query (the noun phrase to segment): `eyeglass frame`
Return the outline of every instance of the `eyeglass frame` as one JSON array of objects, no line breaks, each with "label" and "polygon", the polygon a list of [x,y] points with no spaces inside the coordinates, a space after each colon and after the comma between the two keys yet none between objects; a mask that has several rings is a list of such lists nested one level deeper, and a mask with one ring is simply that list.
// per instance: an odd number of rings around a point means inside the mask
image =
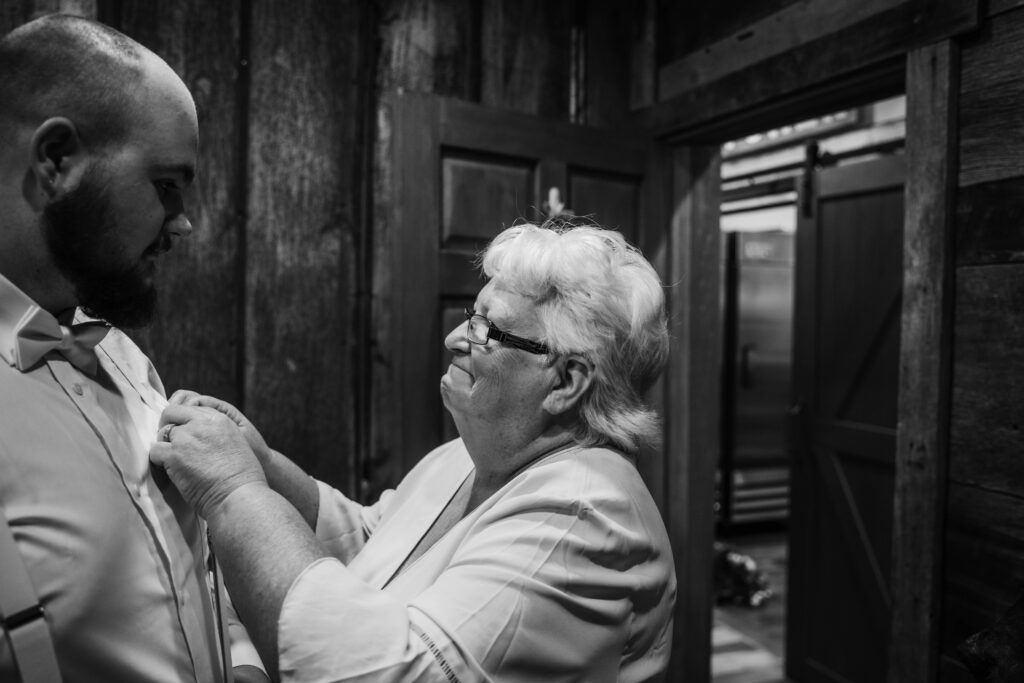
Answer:
[{"label": "eyeglass frame", "polygon": [[[466,338],[471,344],[486,345],[488,341],[492,339],[527,352],[539,355],[547,354],[551,352],[549,347],[545,344],[512,334],[501,330],[487,317],[465,307],[464,312],[468,324]],[[488,324],[486,340],[482,341],[477,341],[472,338],[469,333],[472,328],[472,320],[475,316],[480,318]]]}]

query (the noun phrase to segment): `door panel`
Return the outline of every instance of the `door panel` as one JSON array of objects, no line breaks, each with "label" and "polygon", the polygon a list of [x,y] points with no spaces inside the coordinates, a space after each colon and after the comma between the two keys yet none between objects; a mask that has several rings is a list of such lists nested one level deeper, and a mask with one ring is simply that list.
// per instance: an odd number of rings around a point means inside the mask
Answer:
[{"label": "door panel", "polygon": [[[395,175],[388,213],[393,236],[391,262],[394,309],[379,354],[393,360],[392,378],[401,389],[377,443],[386,443],[398,465],[387,476],[396,480],[428,451],[456,434],[440,399],[439,382],[451,356],[443,346],[444,335],[463,320],[462,309],[471,306],[484,282],[472,264],[478,252],[498,233],[518,220],[541,221],[551,187],[557,187],[565,208],[610,227],[618,226],[631,241],[637,238],[652,146],[646,137],[583,127],[421,94],[393,92],[384,98],[393,130],[391,152]],[[661,478],[661,454],[654,454],[642,470]]]},{"label": "door panel", "polygon": [[441,148],[442,229],[441,248],[447,250],[466,250],[473,251],[493,237],[493,226],[509,223],[512,218],[526,214],[527,204],[533,197],[533,165],[529,159],[513,158],[490,155],[471,155],[462,150]]},{"label": "door panel", "polygon": [[813,182],[803,188],[802,211],[797,234],[797,272],[794,336],[794,453],[787,636],[787,673],[794,681],[872,683],[885,679],[891,603],[889,588],[902,275],[903,157],[891,157],[815,171]]},{"label": "door panel", "polygon": [[569,206],[579,215],[592,215],[603,225],[620,231],[631,241],[635,241],[639,203],[640,177],[598,173],[591,169],[569,168],[568,194]]}]

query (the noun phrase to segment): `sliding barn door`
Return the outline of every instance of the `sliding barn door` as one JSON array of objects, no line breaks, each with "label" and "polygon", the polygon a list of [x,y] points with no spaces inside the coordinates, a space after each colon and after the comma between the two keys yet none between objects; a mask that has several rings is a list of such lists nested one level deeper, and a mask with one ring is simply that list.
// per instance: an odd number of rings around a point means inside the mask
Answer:
[{"label": "sliding barn door", "polygon": [[[387,218],[387,243],[373,245],[380,255],[377,280],[383,287],[377,314],[380,342],[377,354],[398,392],[382,399],[377,439],[377,479],[399,477],[432,448],[457,435],[440,399],[439,381],[451,358],[443,345],[444,335],[463,320],[462,309],[471,306],[484,282],[473,264],[476,254],[501,230],[519,220],[542,221],[553,203],[624,233],[628,240],[636,242],[644,219],[643,197],[651,144],[643,137],[584,127],[422,94],[392,93],[385,98],[388,156],[392,177],[381,180],[391,194],[378,210]],[[647,462],[645,466],[659,468],[661,462]]]},{"label": "sliding barn door", "polygon": [[787,674],[796,682],[875,683],[885,680],[891,609],[889,586],[896,432],[901,289],[902,283],[903,157],[891,156],[876,160],[817,170],[803,190],[797,236],[794,345],[793,468],[787,638]]}]

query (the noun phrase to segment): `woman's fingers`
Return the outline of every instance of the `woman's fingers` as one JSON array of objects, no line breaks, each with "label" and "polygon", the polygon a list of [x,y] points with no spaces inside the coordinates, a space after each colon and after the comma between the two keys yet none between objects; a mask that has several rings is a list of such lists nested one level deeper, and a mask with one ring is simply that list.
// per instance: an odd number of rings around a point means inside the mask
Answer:
[{"label": "woman's fingers", "polygon": [[174,392],[167,402],[171,405],[187,405],[192,406],[199,405],[198,400],[203,397],[195,391],[185,389],[181,389]]}]

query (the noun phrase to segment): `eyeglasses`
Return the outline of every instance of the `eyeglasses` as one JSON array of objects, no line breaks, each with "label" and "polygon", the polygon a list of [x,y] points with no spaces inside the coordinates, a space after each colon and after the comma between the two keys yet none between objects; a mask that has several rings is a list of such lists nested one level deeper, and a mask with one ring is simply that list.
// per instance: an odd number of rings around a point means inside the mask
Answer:
[{"label": "eyeglasses", "polygon": [[534,341],[505,332],[496,327],[488,318],[469,309],[463,309],[468,323],[468,332],[467,339],[472,343],[480,345],[487,345],[489,338],[497,341],[534,354],[546,354],[551,351],[547,346],[539,342]]}]

